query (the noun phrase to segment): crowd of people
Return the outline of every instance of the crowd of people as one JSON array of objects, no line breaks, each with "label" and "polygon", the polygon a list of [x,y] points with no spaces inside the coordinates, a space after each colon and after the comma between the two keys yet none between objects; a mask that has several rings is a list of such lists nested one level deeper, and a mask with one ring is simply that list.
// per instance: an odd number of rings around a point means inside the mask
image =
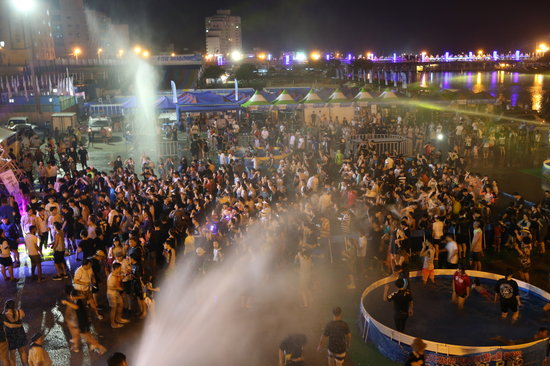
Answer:
[{"label": "crowd of people", "polygon": [[[503,156],[517,147],[521,137],[542,144],[541,132],[529,132],[525,126],[496,127],[460,114],[436,123],[422,123],[413,112],[394,119],[384,112],[341,121],[320,117],[316,126],[298,126],[294,120],[276,121],[269,119],[247,123],[254,148],[285,151],[277,160],[273,155],[250,166],[232,153],[243,133],[236,122],[211,122],[207,138],[224,158],[217,161],[193,150],[190,158],[160,160],[156,164],[144,154],[137,169],[133,159],[116,158],[109,173],[88,166],[88,152],[74,133],[47,139],[45,147],[12,155],[26,175],[20,182],[25,202],[23,213],[14,198],[7,195],[1,200],[0,264],[4,279],[16,282],[24,277],[18,245],[24,243],[31,266],[31,276],[35,281],[56,280],[66,283],[62,302],[72,352],[81,352],[83,339],[91,351],[103,354],[106,350],[91,330],[94,322],[108,322],[114,330],[154,314],[155,296],[162,278],[171,274],[177,266],[189,265],[194,276],[201,276],[230,256],[245,256],[251,248],[237,244],[252,225],[268,223],[292,210],[296,219],[285,221],[278,240],[270,240],[275,266],[297,266],[301,306],[311,306],[315,267],[345,261],[346,287],[352,290],[370,274],[407,273],[421,257],[424,281],[433,281],[433,268],[457,268],[458,264],[482,271],[486,255],[503,251],[516,254],[520,277],[528,282],[532,259],[544,254],[550,193],[542,203],[529,206],[518,192],[508,204],[501,199],[497,181],[470,171],[471,158]],[[0,336],[0,362],[14,366],[17,350],[23,364],[33,364],[27,357],[27,338],[21,323],[26,314],[11,300],[7,300],[3,314],[4,331]],[[398,134],[409,137],[416,154],[408,158],[394,151],[380,151],[368,137],[356,147],[350,141],[352,135],[374,133]],[[56,273],[51,279],[44,275],[40,264],[52,252]],[[348,340],[336,350],[329,348],[329,363],[343,360]],[[194,142],[206,127],[191,119],[187,128]],[[75,255],[80,265],[75,271],[67,265],[68,257]],[[347,334],[339,322],[335,330],[327,326],[324,337],[336,332]],[[444,154],[440,134],[448,141],[449,152]],[[40,347],[43,337],[33,336],[34,347]],[[335,309],[336,321],[342,310]],[[251,305],[245,298],[243,308]],[[397,329],[405,326],[403,318]]]}]

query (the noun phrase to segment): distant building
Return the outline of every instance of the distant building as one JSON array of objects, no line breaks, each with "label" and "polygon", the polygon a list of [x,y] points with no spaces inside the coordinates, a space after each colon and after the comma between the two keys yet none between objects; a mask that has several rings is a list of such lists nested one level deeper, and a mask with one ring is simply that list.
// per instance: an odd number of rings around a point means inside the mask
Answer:
[{"label": "distant building", "polygon": [[90,37],[90,42],[94,55],[88,56],[91,58],[98,57],[97,51],[102,49],[102,57],[116,57],[119,49],[124,49],[130,47],[130,37],[129,26],[126,24],[114,24],[109,16],[97,11],[86,9],[86,16]]},{"label": "distant building", "polygon": [[206,36],[206,53],[212,55],[219,55],[219,54],[227,56],[233,51],[242,51],[241,22],[241,18],[238,16],[232,16],[230,10],[218,10],[216,15],[205,18]]},{"label": "distant building", "polygon": [[90,40],[83,0],[46,0],[50,7],[52,30],[56,56],[59,58],[71,57],[75,48],[79,48],[82,52],[82,57],[91,57],[87,54],[90,52]]},{"label": "distant building", "polygon": [[[7,65],[23,65],[28,63],[31,40],[34,47],[35,60],[50,60],[55,59],[55,52],[52,34],[50,15],[50,11],[47,4],[41,3],[28,14],[19,13],[14,9],[12,0],[0,0],[0,64]],[[24,17],[28,17],[26,21]]]}]

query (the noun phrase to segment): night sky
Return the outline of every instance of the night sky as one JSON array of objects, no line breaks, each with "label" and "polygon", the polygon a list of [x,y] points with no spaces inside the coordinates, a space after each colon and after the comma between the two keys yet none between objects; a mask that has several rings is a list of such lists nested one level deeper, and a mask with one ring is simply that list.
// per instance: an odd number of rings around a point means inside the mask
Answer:
[{"label": "night sky", "polygon": [[434,53],[467,51],[480,49],[505,51],[519,49],[531,52],[539,41],[550,41],[550,1],[531,2],[527,1],[507,6],[507,3],[482,0],[474,1],[430,1],[308,0],[99,0],[85,0],[90,7],[105,12],[115,19],[130,24],[134,41],[151,42],[146,46],[158,51],[172,43],[179,52],[198,50],[204,52],[204,18],[215,13],[216,9],[231,9],[232,13],[242,16],[243,46],[246,51],[256,47],[272,51],[304,49],[338,49],[342,51],[364,52],[368,50],[379,53],[388,52],[419,52],[422,48]]}]

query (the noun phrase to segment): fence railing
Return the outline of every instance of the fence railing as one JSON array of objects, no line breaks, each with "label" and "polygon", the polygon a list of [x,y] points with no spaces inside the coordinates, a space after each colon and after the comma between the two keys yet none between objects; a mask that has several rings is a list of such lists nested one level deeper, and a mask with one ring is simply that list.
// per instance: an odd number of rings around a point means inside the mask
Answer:
[{"label": "fence railing", "polygon": [[351,150],[354,155],[358,152],[361,146],[365,144],[372,143],[377,154],[381,154],[388,153],[393,154],[394,152],[400,155],[409,156],[413,154],[413,150],[412,141],[406,137],[400,135],[390,134],[358,134],[352,136],[350,140],[351,144]]}]

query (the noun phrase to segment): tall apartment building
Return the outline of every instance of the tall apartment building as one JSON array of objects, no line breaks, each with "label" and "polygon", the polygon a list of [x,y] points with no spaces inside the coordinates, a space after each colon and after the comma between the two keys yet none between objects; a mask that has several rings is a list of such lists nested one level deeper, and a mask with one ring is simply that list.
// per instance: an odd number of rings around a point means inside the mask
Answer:
[{"label": "tall apartment building", "polygon": [[130,43],[129,26],[126,24],[114,24],[109,16],[97,11],[86,9],[86,16],[90,37],[90,44],[95,53],[101,48],[103,57],[116,57],[117,53],[119,49],[126,49],[131,46]]},{"label": "tall apartment building", "polygon": [[56,56],[59,58],[69,57],[75,48],[81,49],[83,57],[91,57],[90,40],[85,12],[85,8],[83,0],[46,0],[49,4],[51,13],[52,32],[54,41]]},{"label": "tall apartment building", "polygon": [[206,48],[207,54],[215,55],[219,54],[228,56],[231,52],[236,50],[241,51],[242,47],[241,26],[241,18],[238,16],[232,16],[230,10],[218,10],[216,15],[205,18],[206,38]]},{"label": "tall apartment building", "polygon": [[31,44],[31,39],[34,49],[35,59],[40,60],[51,60],[55,58],[55,53],[51,25],[51,14],[48,4],[40,3],[34,8],[26,14],[16,11],[11,0],[0,0],[0,64],[9,65],[23,65],[28,63],[29,53],[29,48]]}]

